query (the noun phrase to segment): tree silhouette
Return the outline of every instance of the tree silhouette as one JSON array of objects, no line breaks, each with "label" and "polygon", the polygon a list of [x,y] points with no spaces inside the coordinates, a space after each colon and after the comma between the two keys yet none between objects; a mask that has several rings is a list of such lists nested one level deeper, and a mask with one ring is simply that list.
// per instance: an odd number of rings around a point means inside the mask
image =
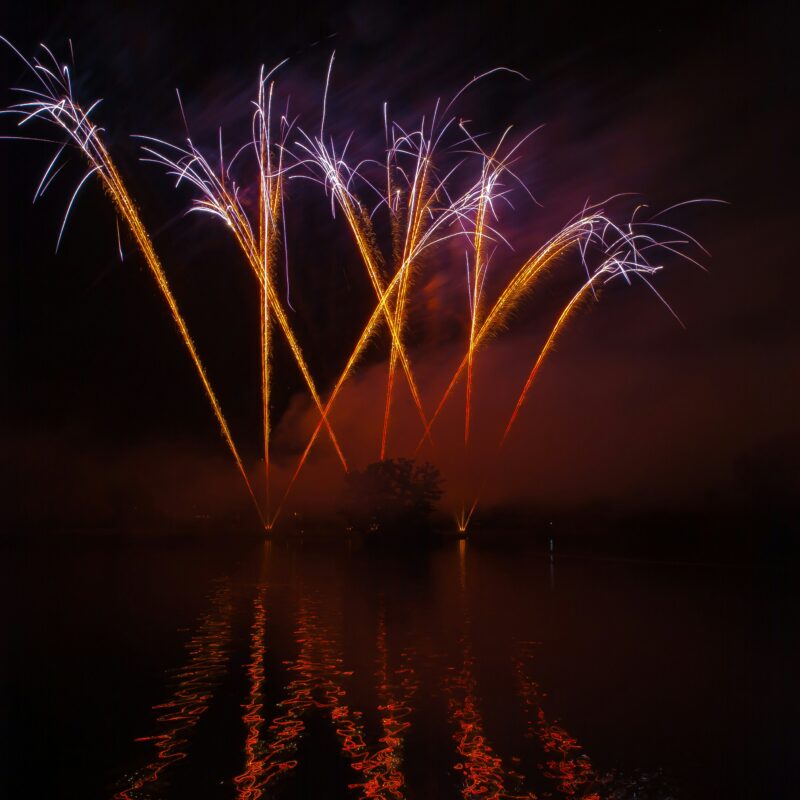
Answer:
[{"label": "tree silhouette", "polygon": [[421,533],[430,530],[430,518],[436,502],[442,495],[442,479],[438,469],[429,463],[417,464],[412,459],[399,458],[380,461],[370,464],[362,471],[352,471],[346,477],[345,501],[342,512],[348,522],[354,529],[369,533],[398,532],[410,534]]}]

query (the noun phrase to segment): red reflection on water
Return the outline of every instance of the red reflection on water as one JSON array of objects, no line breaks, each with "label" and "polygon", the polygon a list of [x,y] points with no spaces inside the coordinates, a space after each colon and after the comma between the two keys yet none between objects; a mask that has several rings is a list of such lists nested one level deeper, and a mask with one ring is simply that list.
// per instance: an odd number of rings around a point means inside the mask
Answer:
[{"label": "red reflection on water", "polygon": [[298,610],[295,637],[299,650],[297,659],[286,662],[289,671],[295,675],[284,689],[285,699],[278,704],[282,712],[268,726],[264,739],[260,740],[263,723],[260,686],[263,682],[263,660],[255,666],[257,650],[264,645],[254,627],[251,642],[251,696],[243,718],[249,727],[245,746],[246,770],[235,779],[240,798],[250,800],[261,797],[267,786],[297,767],[297,744],[306,729],[306,718],[314,709],[327,711],[343,752],[364,780],[349,785],[365,798],[402,800],[404,783],[401,754],[404,735],[409,726],[410,700],[417,686],[408,651],[401,652],[401,666],[392,672],[388,669],[385,622],[380,619],[378,630],[378,691],[383,733],[376,747],[370,747],[365,737],[362,715],[347,704],[344,683],[353,673],[343,668],[339,625],[323,621],[319,604],[304,597]]},{"label": "red reflection on water", "polygon": [[[462,793],[463,798],[523,800],[535,800],[537,795],[522,790],[523,775],[504,767],[502,760],[493,750],[486,737],[477,694],[477,682],[474,676],[475,659],[472,654],[471,633],[471,620],[469,612],[467,588],[467,541],[462,539],[458,544],[458,566],[464,629],[460,638],[461,668],[448,667],[450,674],[445,683],[451,724],[456,728],[453,734],[457,752],[462,759],[453,766],[463,774]],[[507,780],[514,783],[513,791],[507,784]]]},{"label": "red reflection on water", "polygon": [[261,713],[263,709],[263,688],[265,675],[264,660],[266,612],[265,607],[265,588],[261,588],[256,595],[253,604],[253,622],[251,627],[250,648],[250,660],[246,666],[250,682],[250,690],[248,702],[244,707],[243,721],[246,727],[245,752],[246,763],[244,772],[233,779],[237,789],[237,796],[243,800],[255,800],[261,796],[262,792],[257,786],[261,773],[263,760],[257,756],[262,726],[265,720]]},{"label": "red reflection on water", "polygon": [[[246,669],[249,687],[241,715],[244,758],[240,773],[233,779],[238,800],[258,800],[274,789],[273,784],[298,766],[298,744],[307,730],[309,716],[319,712],[332,723],[340,746],[356,775],[348,787],[367,800],[403,800],[407,790],[403,766],[403,751],[420,682],[415,667],[420,657],[415,647],[391,650],[388,624],[384,611],[377,616],[374,677],[380,728],[374,739],[367,731],[362,713],[350,707],[346,687],[354,674],[345,669],[342,655],[344,625],[341,613],[321,596],[301,594],[295,616],[296,658],[284,662],[289,676],[273,718],[265,711],[267,588],[263,582],[253,598]],[[115,795],[116,800],[141,800],[152,795],[164,769],[187,755],[190,732],[205,711],[229,660],[232,606],[230,586],[222,582],[210,599],[210,608],[199,620],[197,630],[187,645],[190,657],[186,667],[174,674],[177,685],[170,700],[157,706],[160,732],[140,740],[154,742],[155,761],[128,778],[128,788]],[[535,800],[536,795],[527,789],[527,778],[505,764],[486,737],[473,651],[471,621],[467,605],[465,548],[461,548],[459,564],[463,616],[455,665],[448,667],[444,685],[448,717],[457,756],[461,795],[467,800]],[[532,652],[528,642],[513,663],[529,737],[538,739],[546,755],[542,774],[554,783],[552,793],[583,800],[600,800],[599,788],[608,786],[608,777],[599,775],[577,741],[560,723],[547,719],[539,685],[529,677]],[[520,759],[510,758],[513,767]]]},{"label": "red reflection on water", "polygon": [[597,792],[597,784],[603,780],[595,770],[587,754],[581,752],[582,748],[575,737],[571,735],[559,724],[548,720],[541,704],[543,695],[538,684],[528,676],[525,664],[531,657],[530,651],[526,650],[521,657],[516,660],[516,669],[520,690],[520,695],[526,711],[528,735],[539,739],[546,754],[552,757],[546,761],[545,776],[555,781],[557,790],[562,794],[569,797],[578,797],[584,800],[600,800],[601,795]]},{"label": "red reflection on water", "polygon": [[[314,708],[328,709],[343,747],[347,752],[359,752],[363,747],[363,738],[357,718],[341,700],[345,693],[340,680],[350,674],[342,669],[330,631],[322,626],[317,605],[304,598],[297,615],[295,639],[300,648],[296,660],[286,662],[288,670],[296,675],[284,688],[285,698],[279,704],[282,713],[275,717],[268,727],[265,740],[259,743],[261,721],[255,731],[249,730],[255,737],[246,749],[247,765],[245,773],[236,779],[240,796],[253,800],[261,796],[268,785],[297,766],[296,753],[298,741],[306,728],[305,716]],[[264,753],[261,757],[256,757],[256,752]]]},{"label": "red reflection on water", "polygon": [[129,786],[115,795],[115,800],[138,800],[147,796],[167,767],[187,756],[189,733],[206,710],[221,676],[225,673],[228,660],[231,635],[231,617],[233,608],[230,587],[227,581],[222,581],[212,596],[209,610],[200,617],[197,631],[186,646],[190,656],[187,665],[174,673],[176,688],[171,698],[164,703],[153,706],[154,710],[163,712],[155,720],[165,726],[161,733],[136,739],[141,742],[153,741],[157,756],[153,762],[129,776]]},{"label": "red reflection on water", "polygon": [[476,694],[477,685],[473,673],[474,659],[469,653],[469,648],[465,646],[462,667],[458,672],[451,676],[448,685],[450,718],[456,729],[453,735],[458,753],[462,760],[453,766],[463,773],[462,795],[466,798],[499,798],[535,800],[536,795],[530,792],[517,793],[506,785],[506,780],[511,779],[517,786],[521,785],[524,776],[504,767],[501,759],[494,751],[487,740]]},{"label": "red reflection on water", "polygon": [[418,687],[416,674],[411,664],[411,651],[405,650],[400,653],[401,666],[390,672],[385,619],[383,614],[379,617],[377,638],[378,667],[375,673],[380,704],[377,709],[382,713],[381,721],[383,734],[376,749],[354,755],[353,768],[364,775],[363,782],[350,784],[350,788],[360,788],[363,797],[378,800],[402,800],[405,780],[402,770],[402,751],[405,735],[410,726],[408,718],[412,711],[411,701]]},{"label": "red reflection on water", "polygon": [[299,653],[295,662],[287,662],[289,671],[297,674],[285,688],[286,698],[278,704],[284,713],[275,717],[268,728],[266,741],[261,744],[259,750],[265,754],[259,758],[255,758],[256,742],[252,745],[247,764],[247,780],[240,783],[239,789],[246,785],[248,793],[242,796],[258,799],[263,793],[264,787],[296,766],[296,760],[291,757],[296,749],[297,740],[305,729],[304,713],[314,705],[313,692],[316,672],[314,652],[316,645],[312,612],[302,604],[298,614],[295,638],[300,647]]}]

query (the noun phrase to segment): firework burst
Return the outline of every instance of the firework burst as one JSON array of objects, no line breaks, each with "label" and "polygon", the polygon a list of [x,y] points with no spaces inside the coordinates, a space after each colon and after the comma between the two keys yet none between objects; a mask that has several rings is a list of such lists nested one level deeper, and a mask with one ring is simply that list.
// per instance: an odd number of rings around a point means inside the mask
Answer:
[{"label": "firework burst", "polygon": [[[18,117],[20,127],[42,119],[63,135],[35,193],[37,197],[49,188],[69,147],[78,151],[89,167],[69,200],[59,239],[81,188],[96,175],[140,250],[186,346],[232,456],[265,527],[274,525],[323,427],[345,471],[348,463],[331,423],[331,411],[373,337],[383,326],[389,335],[388,372],[378,453],[381,460],[387,457],[398,369],[407,384],[422,429],[416,451],[432,440],[432,431],[460,380],[464,379],[463,448],[470,448],[476,360],[549,270],[578,261],[585,272],[533,358],[525,381],[515,399],[493,455],[480,461],[475,491],[457,516],[458,529],[466,531],[489,475],[559,334],[581,306],[611,282],[641,282],[674,314],[652,281],[670,256],[697,263],[687,248],[700,247],[696,240],[664,221],[663,212],[645,218],[643,205],[621,221],[608,210],[615,199],[585,208],[546,242],[521,261],[494,293],[488,290],[487,277],[497,249],[511,246],[502,232],[500,206],[510,207],[508,197],[515,183],[525,187],[514,170],[529,134],[514,140],[508,128],[489,146],[452,112],[464,90],[498,69],[474,79],[446,105],[437,101],[432,112],[409,131],[390,118],[387,104],[383,104],[384,148],[372,158],[351,164],[348,155],[353,133],[341,147],[325,129],[333,62],[331,58],[322,96],[322,117],[316,133],[289,117],[288,105],[276,114],[276,70],[259,73],[250,137],[226,164],[221,129],[214,163],[193,143],[185,113],[186,139],[180,145],[142,135],[143,160],[161,165],[179,184],[190,184],[196,195],[190,210],[218,219],[231,233],[256,281],[260,313],[261,406],[266,506],[261,507],[216,396],[138,210],[103,141],[103,131],[91,119],[99,101],[84,107],[74,100],[69,70],[45,47],[46,59],[27,60],[12,47],[36,79],[36,88],[18,89],[25,97],[4,112]],[[285,187],[294,178],[314,181],[329,199],[332,213],[343,218],[375,295],[375,306],[324,402],[277,290],[276,273],[282,257],[288,279]],[[430,414],[426,412],[409,350],[407,331],[414,285],[424,269],[453,275],[452,253],[463,255],[466,288],[464,353]],[[271,396],[276,332],[284,338],[319,416],[275,509],[270,511]],[[252,157],[254,180],[243,190],[232,168],[248,152]],[[380,214],[388,221],[392,245],[383,253],[374,226]]]}]

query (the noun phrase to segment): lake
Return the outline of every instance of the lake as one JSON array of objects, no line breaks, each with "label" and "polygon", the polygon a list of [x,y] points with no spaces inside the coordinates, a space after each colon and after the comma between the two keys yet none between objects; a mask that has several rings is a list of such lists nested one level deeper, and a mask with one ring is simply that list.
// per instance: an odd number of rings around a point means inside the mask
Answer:
[{"label": "lake", "polygon": [[3,795],[10,798],[561,798],[798,798],[798,593],[787,569],[548,556],[515,542],[451,541],[426,551],[405,554],[369,552],[349,542],[266,542],[236,539],[143,539],[114,542],[98,539],[6,545],[2,551]]}]

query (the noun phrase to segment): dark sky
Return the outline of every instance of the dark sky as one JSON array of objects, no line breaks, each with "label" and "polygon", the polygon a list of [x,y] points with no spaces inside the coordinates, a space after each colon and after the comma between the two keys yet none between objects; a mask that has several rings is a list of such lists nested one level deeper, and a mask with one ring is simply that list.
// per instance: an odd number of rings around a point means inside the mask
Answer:
[{"label": "dark sky", "polygon": [[[380,144],[383,100],[409,124],[478,73],[499,65],[522,71],[529,80],[494,77],[471,92],[461,110],[478,129],[496,133],[510,123],[520,132],[545,125],[524,149],[520,172],[542,206],[518,197],[504,225],[519,255],[531,251],[591,199],[635,190],[654,208],[697,197],[723,198],[731,205],[688,208],[676,218],[711,251],[706,273],[675,260],[657,282],[687,326],[682,330],[643,287],[616,286],[572,323],[547,367],[489,484],[486,501],[576,508],[592,502],[616,509],[724,504],[758,482],[758,497],[779,496],[796,478],[798,443],[798,272],[795,266],[797,99],[793,66],[795,22],[789,3],[580,4],[576,3],[455,5],[355,2],[332,5],[91,3],[70,5],[29,2],[2,11],[0,31],[28,55],[43,41],[66,59],[72,38],[77,92],[83,99],[105,98],[96,114],[150,230],[249,465],[256,471],[260,442],[256,295],[251,276],[223,229],[183,213],[192,198],[174,190],[158,168],[140,163],[136,132],[179,139],[183,133],[174,92],[179,87],[196,140],[213,146],[220,123],[232,148],[245,137],[258,67],[291,58],[280,83],[308,126],[317,125],[327,59],[337,51],[329,108],[331,131],[342,138],[355,129],[355,151],[373,155]],[[3,184],[1,221],[4,466],[12,520],[107,520],[133,507],[172,517],[247,511],[245,497],[191,367],[144,265],[124,236],[125,262],[119,262],[113,213],[98,186],[87,186],[73,212],[61,250],[54,254],[57,229],[82,165],[75,158],[42,201],[31,207],[33,191],[52,151],[45,145],[4,141],[0,145]],[[362,265],[320,197],[298,188],[288,200],[294,323],[321,386],[329,387],[370,308],[370,289]],[[476,456],[485,455],[525,376],[548,321],[573,282],[549,283],[484,355],[478,371]],[[411,352],[428,404],[463,346],[463,299],[428,275],[418,288],[429,301],[417,314]],[[356,466],[377,457],[387,345],[377,342],[336,412],[342,440]],[[276,481],[284,481],[313,417],[289,358],[276,354]],[[443,419],[434,457],[447,477],[450,507],[469,494],[479,472],[457,447],[464,395],[459,394]],[[328,445],[322,442],[296,494],[296,507],[333,503],[340,483]],[[0,57],[4,103],[14,99],[4,87],[29,83],[13,55]],[[393,447],[399,453],[418,433],[401,397]],[[509,253],[498,260],[498,275],[514,263]]]}]

